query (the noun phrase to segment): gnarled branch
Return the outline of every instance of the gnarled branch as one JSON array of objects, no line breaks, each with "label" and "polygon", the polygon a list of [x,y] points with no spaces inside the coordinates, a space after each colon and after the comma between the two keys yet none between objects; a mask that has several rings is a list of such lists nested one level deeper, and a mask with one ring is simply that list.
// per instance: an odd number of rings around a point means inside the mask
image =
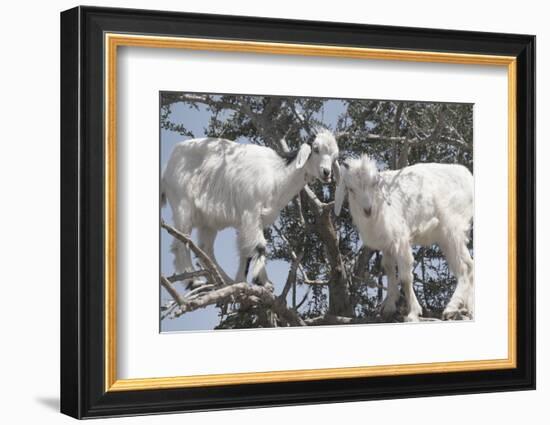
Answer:
[{"label": "gnarled branch", "polygon": [[211,274],[215,284],[219,286],[225,285],[226,283],[215,264],[206,253],[195,244],[193,240],[189,236],[184,234],[173,227],[167,224],[163,221],[161,221],[161,227],[167,230],[168,233],[181,242],[189,246],[189,249],[194,252],[199,259],[201,263]]},{"label": "gnarled branch", "polygon": [[[179,305],[179,310],[175,315],[177,316],[209,306],[229,301],[240,302],[248,302],[252,299],[268,308],[281,317],[292,326],[305,326],[306,324],[295,311],[288,309],[285,303],[277,297],[268,289],[262,286],[256,285],[251,285],[245,282],[241,282],[225,286],[221,288],[213,290],[189,299],[181,296],[174,291],[169,290],[170,294]],[[166,289],[170,288],[169,283],[165,277],[161,276],[161,282]]]}]

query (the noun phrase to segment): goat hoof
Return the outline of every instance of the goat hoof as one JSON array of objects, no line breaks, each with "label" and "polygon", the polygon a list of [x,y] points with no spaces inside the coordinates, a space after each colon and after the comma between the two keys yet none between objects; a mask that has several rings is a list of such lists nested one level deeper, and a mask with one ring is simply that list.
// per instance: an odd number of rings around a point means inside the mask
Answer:
[{"label": "goat hoof", "polygon": [[473,315],[468,309],[464,308],[463,308],[459,310],[460,315],[461,313],[462,319],[463,320],[471,320],[473,319]]},{"label": "goat hoof", "polygon": [[468,316],[464,316],[460,310],[445,310],[442,315],[442,320],[455,320],[453,321],[461,320],[465,320]]},{"label": "goat hoof", "polygon": [[419,322],[420,320],[419,315],[411,314],[408,315],[404,317],[404,322]]},{"label": "goat hoof", "polygon": [[262,286],[268,290],[272,292],[274,291],[274,287],[271,282],[267,281],[263,281],[258,278],[254,278],[252,281],[253,284],[260,286]]},{"label": "goat hoof", "polygon": [[205,282],[201,280],[197,279],[193,279],[193,280],[184,281],[185,286],[186,290],[192,290],[197,288],[200,286],[204,285]]},{"label": "goat hoof", "polygon": [[396,306],[389,303],[384,304],[383,302],[380,308],[380,314],[381,316],[384,320],[389,321],[393,319],[396,314],[397,310]]}]

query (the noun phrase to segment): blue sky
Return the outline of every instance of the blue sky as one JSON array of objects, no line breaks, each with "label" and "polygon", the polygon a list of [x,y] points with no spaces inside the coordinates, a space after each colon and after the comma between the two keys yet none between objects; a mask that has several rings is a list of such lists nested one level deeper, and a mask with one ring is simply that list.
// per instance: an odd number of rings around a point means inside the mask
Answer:
[{"label": "blue sky", "polygon": [[[185,314],[175,319],[168,318],[161,321],[161,332],[212,330],[219,322],[217,309],[213,306]],[[205,132],[211,115],[207,108],[202,106],[197,110],[181,103],[172,106],[171,121],[182,124],[198,138],[206,136]],[[215,245],[215,255],[220,265],[230,276],[234,276],[237,270],[238,262],[238,252],[236,248],[236,234],[234,229],[226,229],[218,233]],[[173,131],[161,130],[160,137],[160,149],[161,171],[165,167],[174,145],[189,138]],[[275,292],[280,293],[288,275],[289,263],[280,260],[272,261],[267,262],[268,275],[275,287]],[[327,127],[334,129],[339,115],[343,112],[345,107],[343,102],[338,100],[327,100],[318,117]],[[170,250],[171,237],[164,230],[161,234],[161,274],[168,276],[174,273],[173,256]],[[168,223],[172,223],[172,217],[169,205],[161,210],[162,218]],[[299,301],[307,290],[304,284],[297,287],[297,297]],[[162,289],[160,303],[164,304],[171,297]],[[178,282],[177,289],[183,293],[185,286]],[[246,139],[240,138],[236,141],[246,143]],[[195,231],[192,236],[196,240]]]}]

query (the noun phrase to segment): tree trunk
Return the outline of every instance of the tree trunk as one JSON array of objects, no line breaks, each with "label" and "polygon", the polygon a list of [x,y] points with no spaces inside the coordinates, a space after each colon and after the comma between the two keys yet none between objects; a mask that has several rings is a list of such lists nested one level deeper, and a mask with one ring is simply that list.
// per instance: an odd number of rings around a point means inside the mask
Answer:
[{"label": "tree trunk", "polygon": [[338,243],[338,238],[336,230],[331,219],[332,206],[326,205],[323,209],[316,221],[312,226],[313,230],[319,235],[326,249],[328,259],[331,271],[330,273],[329,294],[329,307],[328,314],[338,316],[353,317],[353,309],[350,298],[347,275],[339,248]]},{"label": "tree trunk", "polygon": [[[403,111],[403,102],[398,102],[397,106],[392,133],[391,135],[395,137],[399,135],[399,127],[401,118]],[[392,152],[393,152],[391,168],[396,169],[398,168],[399,156],[399,150],[400,144],[395,139],[392,143]]]},{"label": "tree trunk", "polygon": [[377,254],[376,263],[378,266],[378,280],[377,299],[378,305],[382,304],[383,298],[383,279],[384,271],[382,270],[381,261],[381,256],[379,252]]}]

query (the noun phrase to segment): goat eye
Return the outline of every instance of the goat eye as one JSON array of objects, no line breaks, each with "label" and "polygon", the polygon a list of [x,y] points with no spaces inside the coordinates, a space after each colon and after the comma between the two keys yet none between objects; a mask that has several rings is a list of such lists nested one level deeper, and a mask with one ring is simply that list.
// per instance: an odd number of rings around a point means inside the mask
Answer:
[{"label": "goat eye", "polygon": [[319,152],[319,147],[317,146],[313,146],[313,149],[312,149],[314,153],[318,154]]}]

